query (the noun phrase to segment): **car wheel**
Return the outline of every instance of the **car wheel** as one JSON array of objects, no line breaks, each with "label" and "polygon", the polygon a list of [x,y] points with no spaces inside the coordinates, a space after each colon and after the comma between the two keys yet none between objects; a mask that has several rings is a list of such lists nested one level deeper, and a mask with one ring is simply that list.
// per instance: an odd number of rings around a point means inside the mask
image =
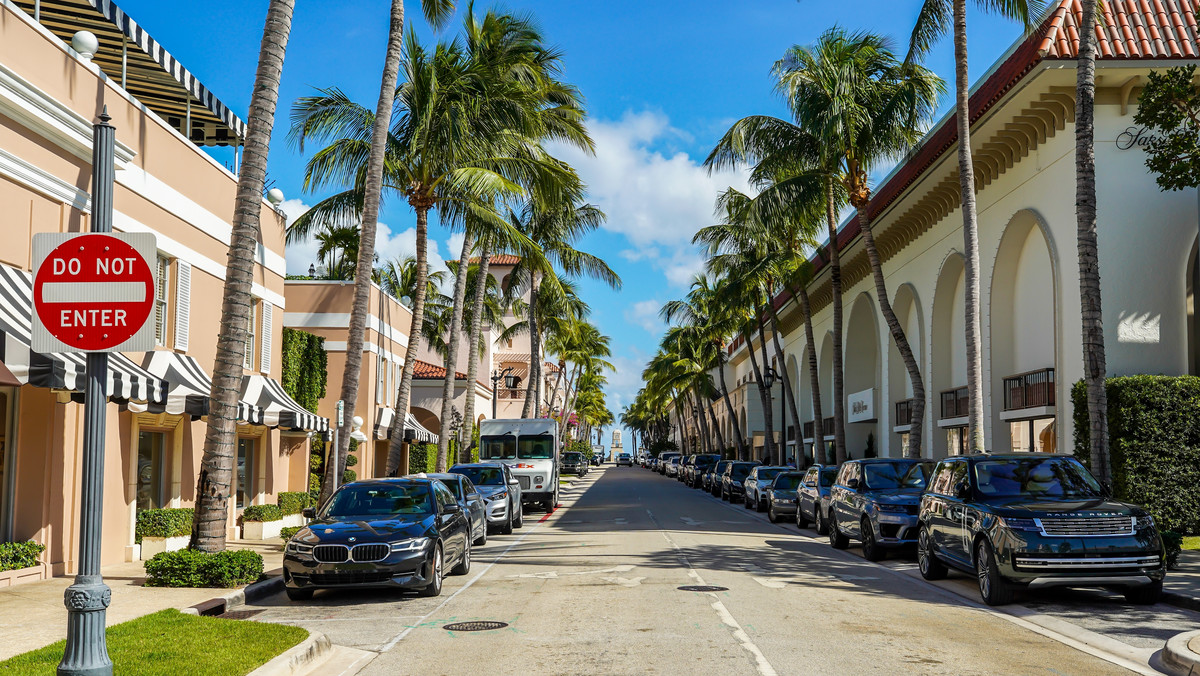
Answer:
[{"label": "car wheel", "polygon": [[514,528],[523,528],[523,505],[520,505],[516,510],[516,519],[513,524]]},{"label": "car wheel", "polygon": [[419,590],[418,595],[428,597],[435,597],[440,595],[442,590],[443,560],[443,550],[439,543],[435,548],[430,566],[431,566],[431,578],[427,586]]},{"label": "car wheel", "polygon": [[849,545],[849,541],[848,537],[841,533],[836,520],[831,510],[827,517],[827,521],[828,533],[831,547],[835,549],[846,549]]},{"label": "car wheel", "polygon": [[864,516],[860,524],[862,539],[863,557],[872,562],[880,561],[886,557],[886,552],[878,543],[869,519]]},{"label": "car wheel", "polygon": [[746,509],[750,509],[751,505],[750,498],[748,494],[744,493],[743,495],[742,506]]},{"label": "car wheel", "polygon": [[481,534],[478,538],[474,540],[472,544],[481,546],[486,544],[488,537],[488,528],[485,517],[484,525],[481,530]]},{"label": "car wheel", "polygon": [[500,529],[500,533],[504,535],[511,535],[513,532],[513,517],[511,503],[509,506],[506,522]]},{"label": "car wheel", "polygon": [[917,551],[919,569],[923,578],[931,581],[943,579],[947,576],[948,568],[939,560],[934,552],[928,527],[919,529]]},{"label": "car wheel", "polygon": [[770,505],[767,510],[768,520],[772,523],[776,523],[778,520],[776,515],[774,509],[773,505]]},{"label": "car wheel", "polygon": [[804,512],[802,506],[799,505],[797,500],[796,525],[799,529],[803,529],[807,527],[808,521],[807,517]]},{"label": "car wheel", "polygon": [[469,574],[471,564],[471,546],[468,540],[460,562],[451,571],[452,575],[460,576]]},{"label": "car wheel", "polygon": [[286,595],[290,601],[306,601],[312,599],[314,594],[314,589],[306,589],[290,588],[285,588]]},{"label": "car wheel", "polygon": [[828,524],[825,519],[824,515],[819,506],[814,506],[814,529],[817,535],[828,535]]},{"label": "car wheel", "polygon": [[767,507],[765,506],[766,502],[761,499],[756,498],[755,503],[755,510],[759,512],[766,511]]},{"label": "car wheel", "polygon": [[989,606],[997,606],[1009,604],[1014,600],[1015,592],[1012,584],[1003,579],[999,571],[990,542],[985,539],[980,541],[976,549],[976,572],[982,600]]},{"label": "car wheel", "polygon": [[1163,587],[1163,580],[1157,580],[1148,585],[1137,587],[1127,589],[1124,593],[1126,600],[1130,603],[1138,605],[1151,605],[1157,603],[1161,599]]}]

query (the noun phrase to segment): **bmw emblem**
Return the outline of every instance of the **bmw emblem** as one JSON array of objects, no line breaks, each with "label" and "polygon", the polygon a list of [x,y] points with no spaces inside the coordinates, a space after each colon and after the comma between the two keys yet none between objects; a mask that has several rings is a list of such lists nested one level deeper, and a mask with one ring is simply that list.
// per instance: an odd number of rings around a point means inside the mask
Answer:
[{"label": "bmw emblem", "polygon": [[355,542],[356,540],[356,538],[355,537],[351,537],[347,539],[349,540],[347,541],[351,542]]}]

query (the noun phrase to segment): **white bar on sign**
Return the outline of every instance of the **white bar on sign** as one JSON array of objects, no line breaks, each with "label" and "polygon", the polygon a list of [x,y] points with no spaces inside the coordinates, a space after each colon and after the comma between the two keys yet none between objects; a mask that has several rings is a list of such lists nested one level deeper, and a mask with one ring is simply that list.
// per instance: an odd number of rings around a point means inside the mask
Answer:
[{"label": "white bar on sign", "polygon": [[48,282],[42,285],[42,303],[65,303],[98,302],[112,303],[125,302],[136,303],[145,301],[147,292],[147,284],[139,282],[98,282],[80,283]]}]

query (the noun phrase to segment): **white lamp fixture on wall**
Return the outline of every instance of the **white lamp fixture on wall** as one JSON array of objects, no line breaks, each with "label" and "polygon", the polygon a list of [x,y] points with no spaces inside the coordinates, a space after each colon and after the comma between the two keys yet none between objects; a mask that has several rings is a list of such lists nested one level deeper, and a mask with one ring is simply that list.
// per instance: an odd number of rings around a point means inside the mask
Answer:
[{"label": "white lamp fixture on wall", "polygon": [[74,34],[71,40],[71,47],[75,51],[83,58],[90,61],[98,51],[99,47],[99,42],[97,37],[92,33],[88,31],[79,31]]},{"label": "white lamp fixture on wall", "polygon": [[356,415],[352,419],[352,424],[351,439],[352,439],[360,443],[367,441],[367,436],[360,430],[364,422],[362,417]]}]

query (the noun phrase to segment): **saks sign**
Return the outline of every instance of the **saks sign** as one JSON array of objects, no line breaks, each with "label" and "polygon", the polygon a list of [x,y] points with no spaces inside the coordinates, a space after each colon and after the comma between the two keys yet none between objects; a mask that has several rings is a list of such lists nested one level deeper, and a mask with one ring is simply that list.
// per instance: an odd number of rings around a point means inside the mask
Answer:
[{"label": "saks sign", "polygon": [[848,395],[847,400],[847,422],[851,423],[872,421],[876,419],[873,406],[874,398],[874,388]]},{"label": "saks sign", "polygon": [[1115,138],[1115,144],[1118,150],[1127,150],[1137,147],[1145,149],[1151,140],[1157,138],[1144,127],[1129,126]]}]

